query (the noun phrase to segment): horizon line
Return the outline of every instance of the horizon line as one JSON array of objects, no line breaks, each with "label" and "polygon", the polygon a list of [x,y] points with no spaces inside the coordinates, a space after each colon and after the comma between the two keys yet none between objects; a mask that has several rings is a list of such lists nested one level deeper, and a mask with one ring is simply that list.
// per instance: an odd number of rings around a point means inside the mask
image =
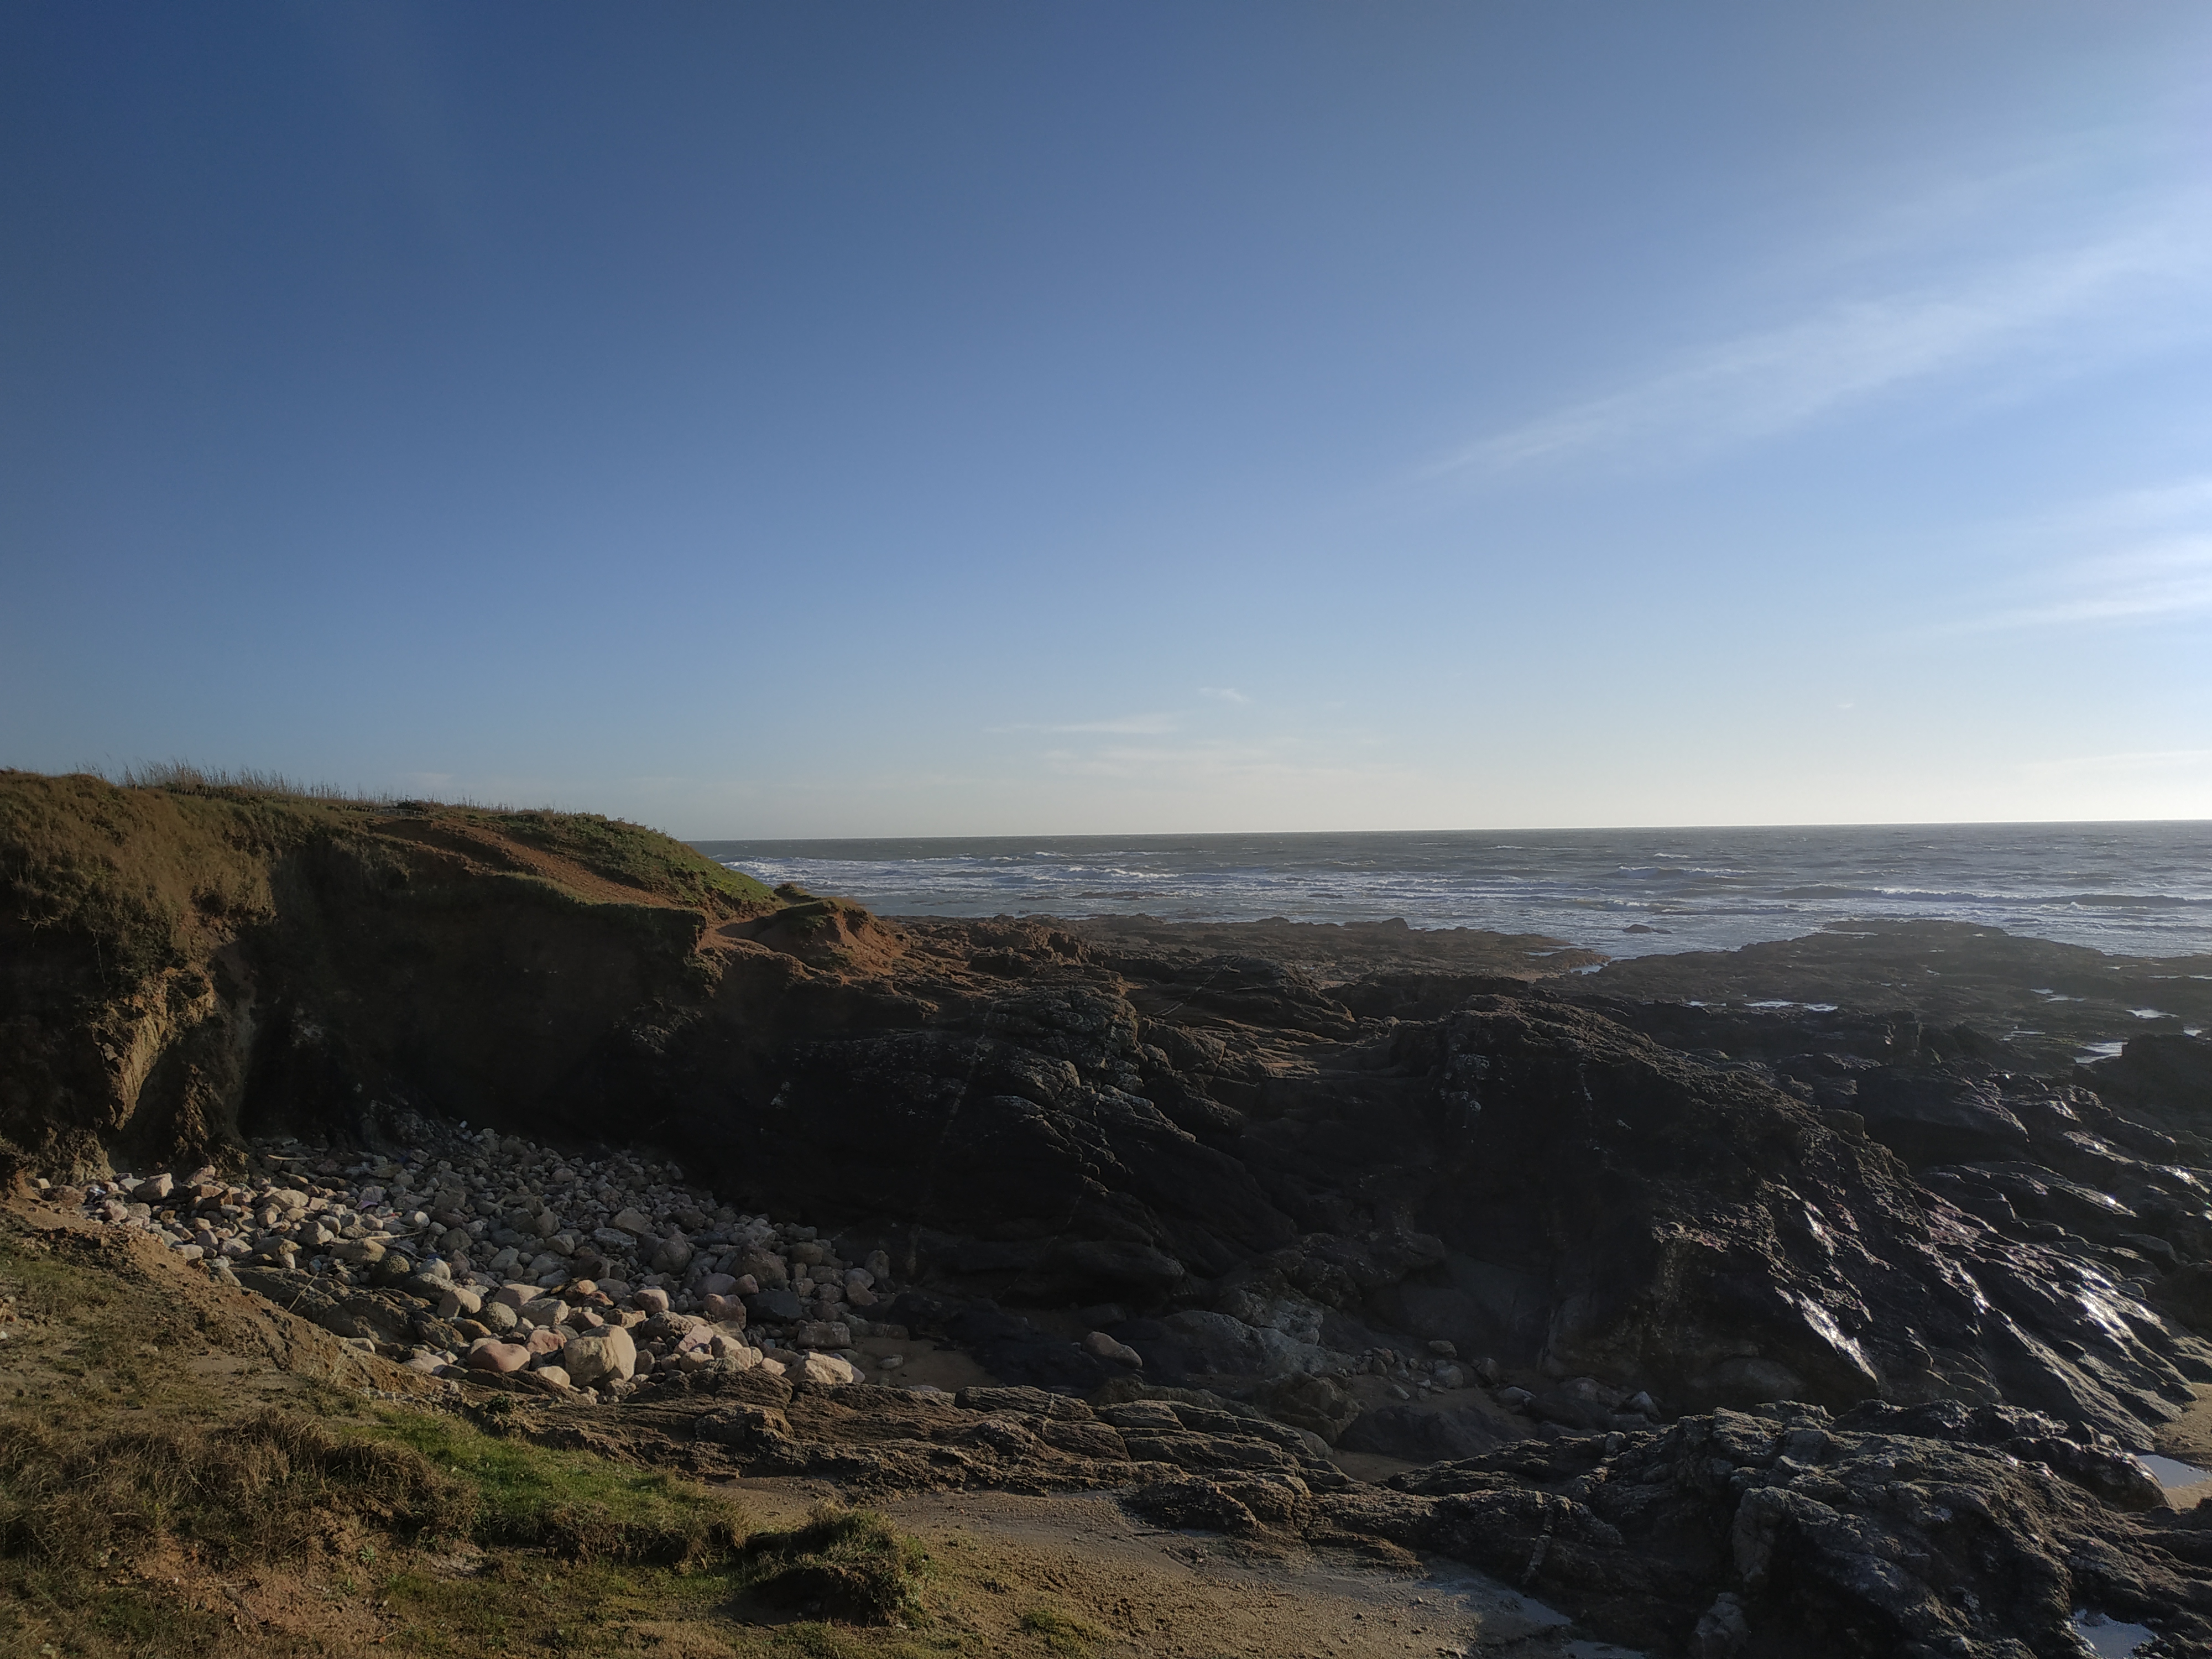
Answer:
[{"label": "horizon line", "polygon": [[2021,818],[1711,823],[1522,825],[1386,829],[988,832],[912,834],[769,835],[677,837],[691,846],[778,842],[953,842],[1093,839],[1151,840],[1280,836],[1523,835],[1787,830],[1917,830],[2033,828],[2212,826],[2212,817],[2135,818]]}]

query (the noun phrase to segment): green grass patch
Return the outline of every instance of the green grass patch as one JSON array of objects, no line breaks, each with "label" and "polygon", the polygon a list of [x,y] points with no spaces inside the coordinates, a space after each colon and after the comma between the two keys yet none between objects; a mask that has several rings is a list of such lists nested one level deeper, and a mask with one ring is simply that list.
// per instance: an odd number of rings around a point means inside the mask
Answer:
[{"label": "green grass patch", "polygon": [[644,826],[592,814],[535,812],[482,815],[501,830],[529,845],[574,860],[605,877],[681,904],[714,910],[757,911],[772,908],[775,901],[766,884],[720,864],[690,846]]},{"label": "green grass patch", "polygon": [[469,1534],[482,1543],[534,1544],[571,1560],[660,1565],[686,1571],[732,1560],[745,1532],[742,1510],[701,1486],[663,1472],[634,1468],[590,1455],[554,1452],[519,1440],[487,1435],[460,1419],[436,1414],[388,1409],[367,1433],[373,1440],[404,1449],[472,1492],[474,1510]]}]

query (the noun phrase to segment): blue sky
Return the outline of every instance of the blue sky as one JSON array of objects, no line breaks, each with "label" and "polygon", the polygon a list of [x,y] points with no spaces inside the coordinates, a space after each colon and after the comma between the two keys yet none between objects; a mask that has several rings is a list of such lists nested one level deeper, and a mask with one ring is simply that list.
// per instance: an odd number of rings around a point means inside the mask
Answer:
[{"label": "blue sky", "polygon": [[52,770],[178,757],[381,789],[592,808],[702,836],[2212,817],[2212,10],[2194,3],[1549,4],[129,5],[9,3],[0,27],[0,762]]}]

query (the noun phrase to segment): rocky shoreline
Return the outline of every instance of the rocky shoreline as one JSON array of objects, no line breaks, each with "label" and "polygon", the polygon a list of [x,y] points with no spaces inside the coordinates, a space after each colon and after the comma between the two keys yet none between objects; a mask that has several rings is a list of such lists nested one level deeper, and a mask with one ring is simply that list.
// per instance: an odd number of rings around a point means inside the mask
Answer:
[{"label": "rocky shoreline", "polygon": [[[120,1176],[83,1190],[46,1185],[33,1201],[163,1243],[175,1257],[456,1391],[500,1389],[537,1409],[523,1432],[693,1473],[812,1477],[863,1498],[951,1486],[1012,1492],[1115,1490],[1134,1515],[1184,1531],[1465,1561],[1571,1610],[1583,1628],[1652,1653],[1753,1654],[1754,1635],[1821,1627],[1829,1645],[1793,1651],[2045,1654],[2094,1610],[2185,1652],[2212,1632],[2212,1522],[2167,1508],[2158,1481],[2119,1445],[2037,1413],[2002,1406],[1863,1404],[1839,1415],[1800,1401],[1690,1414],[1662,1425],[1656,1402],[1576,1378],[1546,1399],[1504,1380],[1495,1361],[1376,1352],[1275,1397],[1272,1413],[1207,1391],[1149,1384],[1140,1356],[1094,1332],[1120,1374],[1086,1395],[1026,1385],[898,1386],[896,1355],[864,1382],[851,1334],[906,1335],[849,1311],[890,1295],[887,1260],[848,1268],[814,1229],[714,1209],[672,1170],[624,1158],[610,1169],[487,1132],[352,1164],[291,1141],[257,1150],[255,1179]],[[1329,1389],[1355,1376],[1383,1378],[1389,1395],[1492,1391],[1486,1422],[1511,1425],[1492,1449],[1403,1469],[1376,1485],[1351,1478],[1303,1414],[1348,1443]],[[1775,1620],[1769,1590],[1786,1595],[1790,1617]],[[624,1224],[583,1229],[597,1212]]]},{"label": "rocky shoreline", "polygon": [[2212,1450],[2212,1043],[2194,1034],[2191,968],[2092,961],[1983,929],[1864,927],[1780,946],[1613,964],[1555,961],[1558,941],[1397,939],[1388,927],[1282,935],[1044,921],[886,921],[833,900],[623,881],[534,823],[396,812],[275,860],[260,912],[230,899],[178,921],[179,959],[125,985],[39,936],[11,935],[8,1133],[27,1198],[149,1241],[410,1370],[428,1391],[518,1401],[534,1434],[709,1474],[825,1480],[847,1492],[1107,1490],[1165,1527],[1463,1561],[1556,1605],[1592,1635],[1654,1655],[2076,1654],[2078,1616],[2139,1625],[2160,1656],[2212,1643],[2212,1510],[2175,1510],[2141,1455]]},{"label": "rocky shoreline", "polygon": [[[1795,1158],[1759,1158],[1761,1186],[1794,1167],[1787,1202],[1811,1223],[1793,1240],[1767,1224],[1753,1266],[1766,1346],[1686,1380],[1623,1352],[1618,1315],[1578,1354],[1556,1312],[1516,1351],[1508,1320],[1497,1353],[1433,1334],[1496,1310],[1435,1234],[1305,1234],[1203,1281],[1146,1243],[1060,1251],[1051,1273],[1115,1285],[1127,1302],[1061,1307],[1025,1293],[1056,1247],[893,1228],[836,1230],[734,1210],[671,1162],[629,1152],[561,1152],[514,1135],[394,1113],[381,1146],[257,1143],[244,1180],[209,1168],[36,1188],[37,1201],[161,1243],[177,1257],[453,1389],[520,1393],[557,1425],[579,1414],[634,1455],[690,1469],[828,1479],[860,1495],[968,1485],[1003,1491],[1117,1490],[1136,1514],[1206,1532],[1452,1555],[1553,1600],[1594,1632],[1653,1653],[1735,1654],[1825,1608],[1850,1641],[1799,1651],[2044,1652],[2087,1608],[2184,1642],[2212,1634],[2212,1543],[2136,1459],[2212,1376],[2212,1357],[2189,1326],[2212,1240],[2190,1198],[2207,1178],[2192,1107],[2194,1039],[2148,1039],[2065,1083],[1928,1054],[1969,1036],[1923,1035],[1910,1071],[1850,1049],[1894,1051],[1900,1031],[1847,1013],[1736,1015],[1739,1054],[1682,1058],[1628,1028],[1686,1014],[1517,989],[1468,998],[1431,1073],[1523,1097],[1563,1062],[1588,1107],[1674,1117],[1767,1094],[1790,1105]],[[956,1389],[905,1381],[903,1347],[921,1335],[975,1358],[982,1380]],[[1711,1288],[1659,1313],[1641,1341],[1677,1357],[1715,1324]],[[1730,1221],[1726,1205],[1665,1188],[1636,1197],[1646,1229],[1657,1197],[1711,1237]],[[1942,1331],[1933,1295],[1962,1280],[1995,1322]],[[1905,1334],[1930,1357],[1919,1403],[1894,1404]],[[1825,1343],[1826,1376],[1775,1340],[1778,1328]],[[1754,1056],[1818,1040],[1820,1063]]]}]

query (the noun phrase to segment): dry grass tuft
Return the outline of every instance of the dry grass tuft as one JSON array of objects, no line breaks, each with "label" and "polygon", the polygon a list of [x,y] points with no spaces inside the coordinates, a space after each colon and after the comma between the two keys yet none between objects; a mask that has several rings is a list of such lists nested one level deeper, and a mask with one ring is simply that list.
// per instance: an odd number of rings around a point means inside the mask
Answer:
[{"label": "dry grass tuft", "polygon": [[823,1507],[799,1529],[755,1534],[742,1551],[747,1588],[763,1602],[854,1624],[885,1625],[920,1613],[920,1572],[927,1559],[916,1543],[896,1534],[882,1516],[869,1510]]},{"label": "dry grass tuft", "polygon": [[297,1559],[332,1520],[353,1516],[387,1530],[465,1535],[473,1528],[479,1506],[474,1487],[445,1474],[410,1448],[336,1435],[305,1417],[266,1411],[243,1422],[215,1426],[179,1424],[75,1436],[18,1422],[0,1446],[0,1554],[58,1564],[95,1562],[117,1551],[137,1552],[165,1540],[187,1540],[215,1556],[254,1561]]},{"label": "dry grass tuft", "polygon": [[344,789],[325,783],[304,784],[276,773],[251,769],[211,769],[178,760],[122,767],[111,773],[94,773],[122,788],[165,790],[180,793],[228,796],[234,799],[275,798],[389,806],[395,798],[386,793]]}]

